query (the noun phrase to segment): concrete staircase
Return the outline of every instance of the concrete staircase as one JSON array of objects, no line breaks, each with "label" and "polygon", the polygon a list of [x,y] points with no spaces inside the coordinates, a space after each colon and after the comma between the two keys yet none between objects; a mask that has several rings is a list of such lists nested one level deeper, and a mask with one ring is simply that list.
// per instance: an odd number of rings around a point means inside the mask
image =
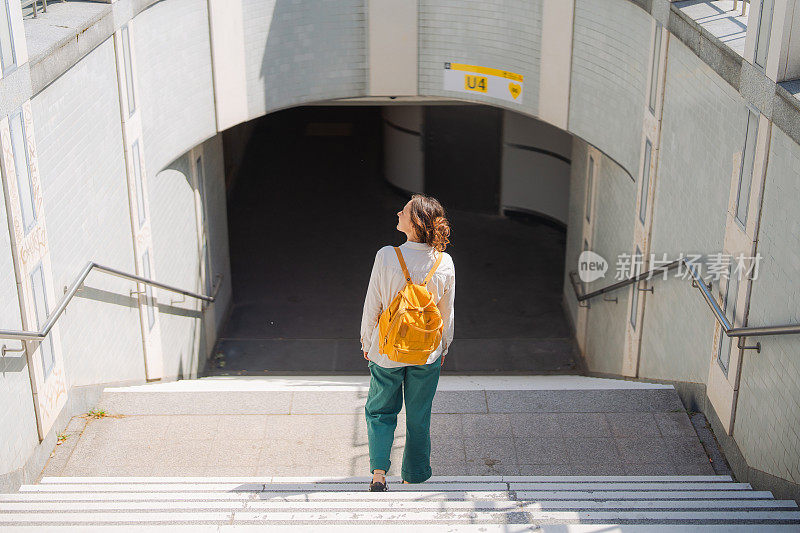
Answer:
[{"label": "concrete staircase", "polygon": [[0,494],[0,531],[87,531],[150,530],[233,531],[269,526],[270,530],[375,531],[375,524],[380,524],[380,531],[407,530],[411,524],[414,531],[609,531],[659,531],[669,526],[669,531],[800,531],[800,513],[795,502],[775,500],[770,492],[752,490],[749,484],[733,482],[728,476],[468,476],[436,477],[423,484],[403,486],[398,478],[389,477],[389,493],[365,493],[367,478],[299,478],[284,477],[242,478],[180,477],[170,478],[132,477],[44,477],[39,484],[23,486],[17,494]]},{"label": "concrete staircase", "polygon": [[[433,478],[423,484],[405,485],[391,476],[389,493],[367,493],[369,458],[363,407],[370,381],[362,376],[305,376],[262,378],[211,378],[106,389],[96,408],[107,416],[73,418],[37,484],[23,486],[17,494],[0,494],[0,531],[213,531],[268,530],[384,531],[453,531],[664,531],[800,531],[800,511],[794,501],[783,501],[731,478],[721,457],[714,457],[713,435],[688,416],[673,386],[562,374],[558,376],[442,376],[434,402],[431,426]],[[390,475],[399,469],[405,437],[405,414],[399,414]]]}]

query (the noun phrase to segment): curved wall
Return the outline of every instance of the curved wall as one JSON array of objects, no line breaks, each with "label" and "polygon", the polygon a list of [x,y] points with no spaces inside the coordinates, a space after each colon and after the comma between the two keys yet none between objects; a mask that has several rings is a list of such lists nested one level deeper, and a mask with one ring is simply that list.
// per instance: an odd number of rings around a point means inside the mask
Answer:
[{"label": "curved wall", "polygon": [[[419,30],[419,94],[427,96],[442,96],[489,104],[536,115],[538,108],[542,13],[542,1],[516,0],[465,0],[456,7],[450,2],[442,0],[420,0],[418,24]],[[475,92],[468,93],[445,90],[443,83],[444,62],[462,63],[507,70],[524,76],[523,103],[513,104]]]},{"label": "curved wall", "polygon": [[617,1],[575,0],[568,130],[606,153],[632,175],[636,177],[640,153],[642,124],[647,92],[646,87],[653,20],[649,14],[630,2]]},{"label": "curved wall", "polygon": [[133,43],[135,50],[146,167],[157,173],[178,156],[204,140],[215,135],[216,130],[207,3],[190,0],[170,0],[155,3],[136,17],[132,23]]},{"label": "curved wall", "polygon": [[[590,249],[610,261],[609,272],[605,278],[589,284],[591,291],[614,281],[616,263],[615,258],[631,253],[631,244],[634,240],[635,218],[628,215],[636,199],[636,185],[623,167],[593,149],[592,154],[595,160],[595,173],[593,182],[594,198],[591,216],[593,228],[589,237]],[[586,322],[584,356],[588,366],[594,371],[615,374],[621,373],[626,335],[625,325],[629,318],[627,313],[630,295],[628,291],[617,291],[608,298],[617,298],[614,302],[599,297],[591,302]],[[578,155],[585,166],[590,147],[582,141],[577,141],[581,147]],[[582,204],[578,213],[584,212]],[[569,226],[567,232],[574,231]],[[573,227],[579,228],[580,224]]]},{"label": "curved wall", "polygon": [[[551,125],[517,113],[505,111],[502,116],[502,129],[490,140],[500,145],[498,165],[500,169],[499,193],[500,209],[521,211],[540,215],[563,224],[567,223],[570,167],[569,159],[572,146],[572,137],[567,133]],[[382,107],[383,127],[384,177],[388,182],[408,192],[427,192],[425,180],[425,158],[431,147],[424,148],[425,106],[394,105]]]},{"label": "curved wall", "polygon": [[500,209],[514,209],[539,214],[567,225],[570,169],[570,159],[572,147],[572,136],[562,130],[544,122],[509,111],[505,111],[503,117]]},{"label": "curved wall", "polygon": [[[194,215],[195,205],[195,191],[191,184],[192,162],[189,154],[183,154],[149,180],[149,203],[152,222],[153,260],[156,274],[161,282],[196,292],[203,292],[196,276],[199,271],[200,259],[197,246],[197,227]],[[197,371],[194,354],[199,352],[198,323],[185,317],[199,315],[200,303],[194,299],[187,299],[182,307],[173,307],[171,302],[183,300],[182,296],[164,291],[159,291],[160,298],[159,315],[163,352],[170,355],[164,359],[166,376],[189,377]]]},{"label": "curved wall", "polygon": [[276,110],[316,101],[365,95],[367,75],[366,54],[366,2],[362,0],[327,0],[320,2],[299,2],[288,0],[241,0],[245,57],[248,118],[254,118]]},{"label": "curved wall", "polygon": [[383,127],[384,161],[384,178],[390,183],[406,191],[413,193],[424,192],[424,155],[422,137],[423,123],[424,119],[422,106],[387,106],[382,109]]}]

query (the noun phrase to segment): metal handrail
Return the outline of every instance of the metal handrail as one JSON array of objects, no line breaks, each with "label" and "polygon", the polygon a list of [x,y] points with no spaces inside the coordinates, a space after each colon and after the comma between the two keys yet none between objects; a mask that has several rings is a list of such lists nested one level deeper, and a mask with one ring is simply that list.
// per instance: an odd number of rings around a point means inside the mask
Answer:
[{"label": "metal handrail", "polygon": [[[139,276],[127,273],[89,261],[73,284],[67,291],[55,311],[51,313],[43,327],[38,331],[0,330],[0,338],[24,340],[36,340],[40,341],[45,338],[70,301],[79,289],[90,272],[94,269],[116,276],[193,297],[202,301],[213,303],[219,290],[222,273],[217,274],[211,296],[198,294]],[[8,349],[4,351],[13,351]]]},{"label": "metal handrail", "polygon": [[[21,0],[21,7],[24,8],[29,6],[33,6],[33,17],[36,18],[38,17],[37,6],[38,2],[42,4],[42,12],[45,13],[47,12],[47,6],[48,0],[26,0]],[[66,0],[60,0],[62,3]],[[56,0],[49,0],[52,2]]]},{"label": "metal handrail", "polygon": [[47,11],[47,0],[21,0],[21,7],[24,8],[32,5],[33,9],[33,18],[37,18],[38,14],[37,9],[37,5],[40,1],[42,4],[42,10],[45,14]]},{"label": "metal handrail", "polygon": [[[583,302],[602,294],[609,292],[650,277],[651,273],[655,272],[664,273],[677,267],[682,263],[686,266],[692,277],[692,286],[699,289],[705,301],[713,313],[715,318],[724,332],[729,337],[741,337],[793,334],[800,334],[800,324],[795,324],[768,326],[762,326],[734,327],[726,317],[720,305],[710,291],[710,287],[705,283],[686,258],[682,257],[672,262],[588,293],[583,294],[582,288],[575,279],[577,271],[570,271],[569,276],[578,302]],[[749,346],[743,346],[739,341],[738,348],[752,348]],[[760,351],[760,343],[753,347]]]}]

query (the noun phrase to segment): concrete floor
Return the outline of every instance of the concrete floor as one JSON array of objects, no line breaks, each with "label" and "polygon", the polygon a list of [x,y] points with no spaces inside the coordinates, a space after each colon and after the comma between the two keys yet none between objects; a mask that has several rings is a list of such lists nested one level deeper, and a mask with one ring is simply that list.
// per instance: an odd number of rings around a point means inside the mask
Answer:
[{"label": "concrete floor", "polygon": [[[64,432],[66,439],[55,450],[42,475],[47,476],[221,476],[364,475],[370,470],[364,408],[369,382],[367,377],[322,376],[281,378],[215,378],[107,389],[97,407],[108,415],[99,419],[75,417]],[[699,475],[716,473],[674,389],[670,386],[575,376],[478,376],[443,376],[432,406],[431,434],[433,475]],[[392,451],[390,475],[398,474],[405,442],[405,409],[400,413]]]},{"label": "concrete floor", "polygon": [[[257,124],[238,178],[231,192],[228,206],[234,305],[216,351],[222,355],[210,362],[205,375],[253,375],[277,373],[367,373],[359,342],[363,303],[375,253],[382,245],[400,245],[407,237],[396,230],[396,214],[409,199],[381,178],[379,113],[371,108],[300,108],[265,117]],[[573,343],[561,303],[565,231],[545,224],[525,223],[497,215],[479,214],[448,210],[452,231],[449,249],[456,265],[458,285],[454,339],[443,372],[499,373],[576,373]],[[355,132],[350,136],[305,136],[306,124],[315,122],[353,122]]]}]

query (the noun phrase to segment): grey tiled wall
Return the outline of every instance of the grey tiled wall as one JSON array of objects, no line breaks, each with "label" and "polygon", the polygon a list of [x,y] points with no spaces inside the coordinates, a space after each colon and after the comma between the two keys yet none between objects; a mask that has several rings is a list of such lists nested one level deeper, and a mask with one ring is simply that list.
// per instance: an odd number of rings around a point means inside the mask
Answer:
[{"label": "grey tiled wall", "polygon": [[[749,465],[800,484],[800,361],[797,336],[770,336],[747,340],[749,345],[760,340],[762,348],[761,353],[745,349],[734,434]],[[758,249],[762,257],[757,278],[753,281],[748,324],[753,326],[773,324],[800,323],[800,220],[797,209],[800,204],[800,146],[773,125],[771,138]]]},{"label": "grey tiled wall", "polygon": [[[30,379],[24,353],[8,353],[5,358],[0,358],[0,403],[3,407],[0,411],[0,434],[5,437],[0,439],[0,475],[24,466],[31,450],[38,442],[35,414],[32,399]],[[0,328],[18,330],[22,329],[18,296],[11,250],[11,244],[6,205],[5,201],[0,201]],[[0,338],[0,344],[12,349],[20,348],[20,341]],[[15,438],[6,438],[12,434]]]},{"label": "grey tiled wall", "polygon": [[[588,284],[587,291],[595,290],[616,281],[617,259],[622,254],[632,254],[634,223],[631,207],[635,205],[636,185],[625,170],[608,157],[603,156],[597,163],[598,169],[595,182],[594,221],[594,232],[590,249],[604,257],[609,266],[604,278]],[[593,299],[588,313],[586,351],[587,362],[598,372],[621,373],[625,339],[628,300],[631,293],[629,288],[616,291],[608,297],[617,297],[617,303],[606,301],[601,297]]]},{"label": "grey tiled wall", "polygon": [[[538,104],[542,1],[538,0],[468,0],[457,2],[442,0],[419,0],[419,94],[429,96],[448,96],[466,100],[489,103],[523,113],[537,114]],[[443,71],[445,62],[463,63],[506,70],[524,75],[524,89],[522,105],[481,95],[443,90]]]},{"label": "grey tiled wall", "polygon": [[[677,39],[670,39],[663,112],[661,149],[655,193],[651,250],[658,257],[665,252],[674,259],[679,252],[705,254],[722,252],[734,154],[743,146],[746,123],[745,105],[739,94]],[[669,274],[667,281],[659,281],[654,293],[648,296],[641,347],[640,376],[705,383],[708,375],[715,321],[703,300],[690,283]]]},{"label": "grey tiled wall", "polygon": [[216,128],[207,3],[190,0],[170,0],[154,4],[135,18],[133,28],[135,50],[145,158],[148,174],[153,176],[177,156],[216,134]]},{"label": "grey tiled wall", "polygon": [[[63,286],[70,286],[89,260],[135,274],[127,182],[124,157],[113,40],[109,39],[33,98],[32,105],[45,212],[56,296],[63,296]],[[135,288],[135,283],[102,273],[92,272],[59,321],[67,379],[72,386],[137,379],[143,375],[144,367],[139,313],[135,300],[130,298],[129,290]]]},{"label": "grey tiled wall", "polygon": [[[197,230],[195,215],[195,190],[191,184],[190,163],[188,155],[183,154],[155,176],[151,175],[149,183],[149,198],[153,246],[154,250],[152,254],[156,276],[159,281],[195,292],[203,292],[199,279],[199,256]],[[158,302],[165,376],[190,377],[196,364],[194,356],[199,346],[200,322],[198,317],[200,305],[197,300],[190,298],[178,303],[170,302],[184,299],[180,295],[159,289]]]},{"label": "grey tiled wall", "polygon": [[644,10],[626,1],[575,0],[571,87],[570,92],[569,130],[602,150],[621,165],[632,175],[637,176],[639,161],[643,115],[647,92],[646,82],[649,69],[649,51],[652,38],[652,19]]},{"label": "grey tiled wall", "polygon": [[243,9],[246,71],[249,117],[257,117],[274,110],[326,99],[366,95],[367,78],[366,31],[366,0],[324,0],[316,2],[301,2],[289,0],[241,0]]}]

